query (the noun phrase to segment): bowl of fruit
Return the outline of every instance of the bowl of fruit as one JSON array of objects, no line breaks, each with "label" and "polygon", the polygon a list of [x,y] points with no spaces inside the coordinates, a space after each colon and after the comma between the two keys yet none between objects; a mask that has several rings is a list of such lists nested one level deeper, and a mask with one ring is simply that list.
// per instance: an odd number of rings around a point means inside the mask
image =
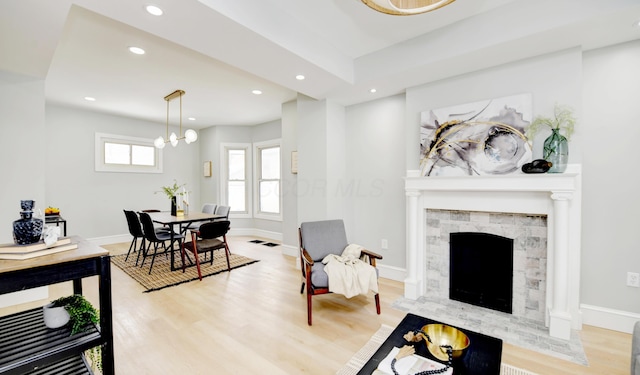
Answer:
[{"label": "bowl of fruit", "polygon": [[45,209],[45,216],[49,216],[60,215],[60,209],[56,207],[52,207],[50,206],[46,208]]}]

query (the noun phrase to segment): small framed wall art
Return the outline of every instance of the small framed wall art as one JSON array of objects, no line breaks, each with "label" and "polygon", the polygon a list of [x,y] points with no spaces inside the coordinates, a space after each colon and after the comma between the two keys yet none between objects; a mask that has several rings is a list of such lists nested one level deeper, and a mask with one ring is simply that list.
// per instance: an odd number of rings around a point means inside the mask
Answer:
[{"label": "small framed wall art", "polygon": [[212,166],[211,161],[205,161],[203,167],[203,173],[204,177],[211,177],[212,170]]}]

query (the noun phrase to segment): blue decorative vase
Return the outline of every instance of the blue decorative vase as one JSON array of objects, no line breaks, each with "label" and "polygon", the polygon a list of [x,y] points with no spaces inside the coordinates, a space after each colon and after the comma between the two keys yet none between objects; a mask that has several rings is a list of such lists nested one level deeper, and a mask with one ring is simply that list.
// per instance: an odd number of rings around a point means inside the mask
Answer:
[{"label": "blue decorative vase", "polygon": [[567,167],[569,150],[568,149],[568,141],[564,136],[560,134],[558,129],[554,128],[551,135],[544,141],[543,158],[547,161],[552,163],[551,168],[547,171],[550,173],[564,173]]},{"label": "blue decorative vase", "polygon": [[43,229],[43,220],[38,218],[33,218],[33,212],[34,200],[21,200],[21,205],[22,211],[20,212],[21,218],[13,222],[13,230],[14,242],[19,245],[24,245],[38,242],[41,237]]}]

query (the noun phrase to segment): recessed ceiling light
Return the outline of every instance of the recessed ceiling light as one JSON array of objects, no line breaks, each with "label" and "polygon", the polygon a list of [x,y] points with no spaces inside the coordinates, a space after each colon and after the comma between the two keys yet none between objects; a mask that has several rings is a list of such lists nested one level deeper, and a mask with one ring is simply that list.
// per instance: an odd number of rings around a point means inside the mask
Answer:
[{"label": "recessed ceiling light", "polygon": [[150,14],[156,16],[160,16],[163,14],[163,10],[160,8],[154,5],[147,5],[145,8],[146,11]]},{"label": "recessed ceiling light", "polygon": [[634,21],[632,25],[633,27],[640,28],[640,19],[639,19],[635,21]]},{"label": "recessed ceiling light", "polygon": [[297,74],[295,78],[298,80],[304,80],[305,78],[305,76],[301,74],[298,75]]},{"label": "recessed ceiling light", "polygon": [[83,98],[87,101],[95,101],[97,100],[93,97],[92,97],[87,96]]},{"label": "recessed ceiling light", "polygon": [[188,120],[193,121],[195,121],[197,119],[193,117],[188,117]]},{"label": "recessed ceiling light", "polygon": [[145,50],[139,47],[129,47],[129,51],[133,53],[138,55],[142,55],[145,54]]},{"label": "recessed ceiling light", "polygon": [[256,95],[261,95],[262,93],[262,91],[260,90],[256,90],[258,89],[252,91],[252,93]]},{"label": "recessed ceiling light", "polygon": [[372,93],[376,93],[378,91],[374,88],[373,88],[369,90],[371,94]]}]

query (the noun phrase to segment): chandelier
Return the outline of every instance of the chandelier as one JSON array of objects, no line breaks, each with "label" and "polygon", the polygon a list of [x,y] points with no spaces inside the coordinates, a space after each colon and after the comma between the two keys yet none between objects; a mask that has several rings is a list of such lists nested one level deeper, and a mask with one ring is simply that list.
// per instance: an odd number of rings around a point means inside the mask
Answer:
[{"label": "chandelier", "polygon": [[456,0],[361,0],[364,4],[377,11],[380,12],[393,15],[411,15],[429,12],[445,6]]},{"label": "chandelier", "polygon": [[[166,139],[161,136],[155,139],[154,142],[155,147],[161,149],[165,147],[166,143],[170,143],[173,147],[177,146],[179,140],[185,139],[185,143],[189,144],[197,140],[197,133],[192,129],[188,129],[182,136],[182,97],[186,92],[183,90],[177,90],[164,97],[164,99],[167,103],[166,137]],[[177,136],[174,131],[169,136],[169,102],[178,97],[180,98],[179,131],[180,136]]]}]

